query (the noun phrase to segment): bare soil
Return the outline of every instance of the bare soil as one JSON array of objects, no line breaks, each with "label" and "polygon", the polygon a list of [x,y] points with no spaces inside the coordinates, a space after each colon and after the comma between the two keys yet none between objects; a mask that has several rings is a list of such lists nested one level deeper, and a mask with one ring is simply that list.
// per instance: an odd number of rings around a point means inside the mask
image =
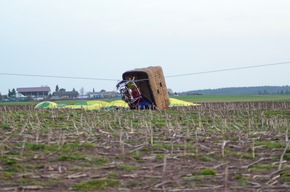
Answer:
[{"label": "bare soil", "polygon": [[0,191],[148,191],[290,191],[290,158],[289,135],[290,103],[268,103],[204,103],[197,107],[187,108],[183,107],[161,111],[129,111],[125,110],[107,111],[59,110],[35,110],[30,106],[22,106],[0,107]]}]

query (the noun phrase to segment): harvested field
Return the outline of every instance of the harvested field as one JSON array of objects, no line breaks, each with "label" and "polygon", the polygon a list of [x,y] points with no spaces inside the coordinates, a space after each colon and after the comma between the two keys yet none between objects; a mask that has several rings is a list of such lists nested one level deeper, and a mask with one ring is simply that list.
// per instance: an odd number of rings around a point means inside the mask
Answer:
[{"label": "harvested field", "polygon": [[171,108],[163,111],[132,111],[128,110],[100,111],[73,110],[67,109],[41,109],[37,110],[28,105],[18,106],[0,106],[0,191],[149,191],[287,191],[290,187],[290,148],[289,144],[290,110],[290,103],[282,102],[278,103],[272,102],[227,102],[223,103],[203,103],[199,106]]}]

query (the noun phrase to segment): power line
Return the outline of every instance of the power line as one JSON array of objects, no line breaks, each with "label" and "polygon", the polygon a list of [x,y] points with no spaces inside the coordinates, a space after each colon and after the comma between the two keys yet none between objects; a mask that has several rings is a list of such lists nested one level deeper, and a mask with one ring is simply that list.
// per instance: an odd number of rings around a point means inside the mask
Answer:
[{"label": "power line", "polygon": [[253,68],[265,67],[272,66],[281,65],[290,64],[290,62],[282,62],[278,63],[266,64],[260,65],[248,66],[244,67],[230,68],[226,69],[214,70],[208,71],[198,72],[183,74],[167,76],[165,77],[168,78],[178,77],[185,76],[195,75],[204,74],[220,72],[230,71],[246,69]]},{"label": "power line", "polygon": [[0,75],[4,75],[17,76],[23,76],[36,77],[40,77],[55,78],[59,78],[74,79],[90,80],[110,81],[118,81],[118,79],[112,79],[98,78],[82,77],[65,76],[60,76],[44,75],[40,75],[26,74],[22,74],[6,73],[0,73]]},{"label": "power line", "polygon": [[[213,73],[231,71],[240,70],[245,69],[256,68],[274,66],[281,65],[290,64],[290,62],[281,62],[279,63],[273,63],[269,64],[257,65],[242,67],[231,68],[215,70],[199,72],[190,73],[182,74],[177,75],[165,76],[165,78],[170,78],[186,76],[204,74]],[[74,79],[89,80],[108,81],[121,81],[118,79],[113,79],[99,78],[83,77],[65,76],[61,76],[43,75],[23,74],[9,73],[0,73],[0,75],[19,76],[38,77],[55,78]],[[137,79],[139,80],[134,80],[137,81],[144,81],[149,79]]]}]

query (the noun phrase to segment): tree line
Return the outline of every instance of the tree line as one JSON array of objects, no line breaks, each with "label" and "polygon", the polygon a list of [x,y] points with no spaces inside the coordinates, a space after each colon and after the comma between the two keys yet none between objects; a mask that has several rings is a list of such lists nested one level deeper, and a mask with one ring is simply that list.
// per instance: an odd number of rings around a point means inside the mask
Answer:
[{"label": "tree line", "polygon": [[245,87],[234,87],[224,88],[212,89],[194,90],[190,91],[182,92],[182,94],[186,94],[190,95],[194,94],[195,95],[200,94],[204,95],[217,94],[225,94],[223,95],[232,94],[244,94],[259,95],[278,94],[290,94],[290,86],[286,85],[287,86],[265,86]]}]

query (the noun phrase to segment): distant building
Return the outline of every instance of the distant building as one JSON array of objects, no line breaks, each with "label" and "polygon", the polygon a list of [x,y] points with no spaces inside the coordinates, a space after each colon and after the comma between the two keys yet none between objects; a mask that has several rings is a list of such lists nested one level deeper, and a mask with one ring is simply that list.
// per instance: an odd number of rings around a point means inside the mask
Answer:
[{"label": "distant building", "polygon": [[66,90],[62,88],[63,89],[59,89],[59,91],[55,92],[53,92],[53,98],[58,99],[73,99],[78,97],[79,93],[76,91],[75,90],[71,91],[66,91]]},{"label": "distant building", "polygon": [[89,98],[97,98],[95,99],[101,98],[99,99],[106,98],[118,98],[122,96],[117,92],[111,91],[105,92],[107,91],[102,91],[100,92],[89,92],[88,94]]},{"label": "distant building", "polygon": [[79,95],[78,94],[77,99],[89,99],[89,96],[87,95]]},{"label": "distant building", "polygon": [[50,87],[28,87],[26,88],[17,88],[16,91],[24,96],[29,97],[36,98],[40,98],[44,99],[48,98],[51,91]]}]

